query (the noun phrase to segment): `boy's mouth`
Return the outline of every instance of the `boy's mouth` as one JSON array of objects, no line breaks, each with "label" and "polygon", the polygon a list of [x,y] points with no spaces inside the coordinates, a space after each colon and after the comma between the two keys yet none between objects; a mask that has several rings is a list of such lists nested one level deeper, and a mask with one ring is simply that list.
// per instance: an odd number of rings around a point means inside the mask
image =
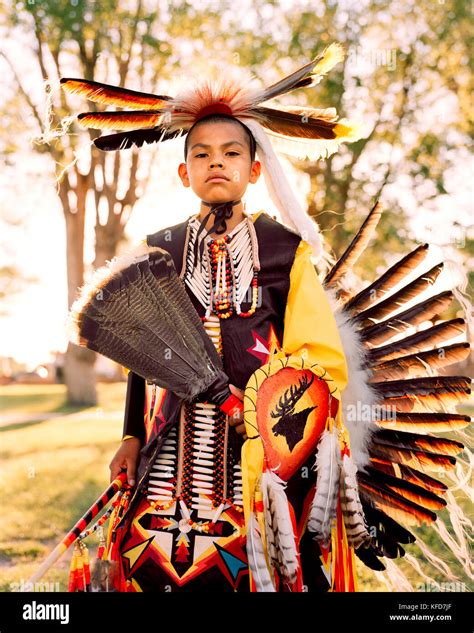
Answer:
[{"label": "boy's mouth", "polygon": [[212,175],[206,179],[206,182],[227,182],[229,179],[226,177],[222,175]]}]

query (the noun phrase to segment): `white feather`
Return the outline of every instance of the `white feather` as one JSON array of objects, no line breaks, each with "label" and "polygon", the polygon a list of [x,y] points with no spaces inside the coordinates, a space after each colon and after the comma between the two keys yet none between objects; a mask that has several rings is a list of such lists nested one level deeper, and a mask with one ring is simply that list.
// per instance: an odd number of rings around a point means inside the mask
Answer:
[{"label": "white feather", "polygon": [[274,539],[274,548],[272,560],[281,574],[291,582],[295,582],[299,564],[294,532],[285,490],[286,484],[275,472],[266,470],[262,475],[261,486],[263,498],[268,547],[268,535]]},{"label": "white feather", "polygon": [[249,565],[256,588],[257,592],[275,592],[275,588],[266,561],[259,525],[254,513],[252,512],[249,518],[246,546]]},{"label": "white feather", "polygon": [[369,382],[371,372],[367,368],[366,351],[357,330],[352,323],[350,315],[342,311],[333,291],[325,289],[326,294],[333,310],[338,328],[348,369],[348,382],[341,396],[342,404],[343,421],[349,433],[351,453],[358,470],[363,470],[365,466],[369,464],[368,446],[370,442],[372,433],[377,429],[376,425],[369,413],[375,409],[374,405],[380,404],[380,399],[376,394]]},{"label": "white feather", "polygon": [[260,124],[256,121],[249,119],[243,121],[251,131],[257,143],[257,149],[265,181],[271,198],[281,215],[283,222],[295,229],[302,238],[311,244],[316,262],[323,257],[324,249],[324,241],[317,224],[301,207],[293,193],[267,135]]},{"label": "white feather", "polygon": [[315,467],[317,472],[316,489],[309,516],[308,530],[315,533],[315,539],[325,544],[329,542],[332,525],[336,515],[339,486],[340,468],[339,443],[336,432],[324,430],[318,445]]},{"label": "white feather", "polygon": [[370,536],[368,532],[364,514],[359,495],[357,479],[357,469],[353,461],[348,455],[344,455],[342,461],[340,486],[341,490],[340,496],[341,502],[341,507],[349,545],[356,548],[370,540]]}]

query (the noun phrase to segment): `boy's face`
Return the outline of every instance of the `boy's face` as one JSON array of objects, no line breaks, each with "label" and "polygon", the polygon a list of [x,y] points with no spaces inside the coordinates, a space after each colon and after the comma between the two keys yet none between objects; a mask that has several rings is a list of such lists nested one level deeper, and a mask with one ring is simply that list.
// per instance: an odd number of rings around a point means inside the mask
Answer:
[{"label": "boy's face", "polygon": [[249,183],[256,183],[260,174],[260,162],[251,160],[250,155],[249,141],[245,131],[238,123],[226,122],[209,122],[197,126],[192,132],[188,142],[188,151],[186,162],[179,165],[178,172],[185,187],[191,187],[196,195],[202,200],[213,203],[232,201],[241,199],[245,192]]}]

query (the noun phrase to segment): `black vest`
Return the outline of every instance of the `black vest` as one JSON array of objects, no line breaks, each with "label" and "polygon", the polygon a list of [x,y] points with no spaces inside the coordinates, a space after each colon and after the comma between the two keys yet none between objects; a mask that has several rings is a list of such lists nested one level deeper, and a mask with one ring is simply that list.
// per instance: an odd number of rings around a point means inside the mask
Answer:
[{"label": "black vest", "polygon": [[[261,366],[262,360],[247,350],[255,346],[255,333],[266,341],[272,324],[280,344],[282,344],[285,310],[289,288],[289,277],[296,250],[301,240],[300,236],[273,219],[265,213],[261,213],[254,222],[254,226],[258,243],[258,250],[261,269],[258,274],[259,300],[257,309],[252,316],[244,318],[234,313],[228,318],[220,320],[224,359],[224,369],[232,383],[243,390],[252,373]],[[165,249],[171,254],[178,274],[182,271],[184,246],[188,220],[147,236],[147,244]],[[205,310],[189,288],[185,285],[188,294],[199,315],[204,316]],[[250,309],[250,302],[241,305],[242,313]]]}]

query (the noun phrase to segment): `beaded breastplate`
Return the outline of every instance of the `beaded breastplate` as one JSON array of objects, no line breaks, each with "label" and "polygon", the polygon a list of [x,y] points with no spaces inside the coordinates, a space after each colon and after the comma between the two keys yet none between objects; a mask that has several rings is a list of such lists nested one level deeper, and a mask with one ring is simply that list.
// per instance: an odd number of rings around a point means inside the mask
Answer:
[{"label": "beaded breastplate", "polygon": [[[255,312],[258,296],[258,274],[260,267],[258,252],[258,244],[252,220],[247,217],[223,238],[199,237],[199,244],[203,238],[208,248],[204,248],[202,264],[193,267],[193,254],[199,223],[197,217],[191,217],[188,221],[181,276],[186,284],[206,310],[207,319],[213,311],[219,318],[228,318],[233,312],[242,317],[251,316]],[[244,313],[241,309],[243,301],[252,303],[250,309]]]}]

